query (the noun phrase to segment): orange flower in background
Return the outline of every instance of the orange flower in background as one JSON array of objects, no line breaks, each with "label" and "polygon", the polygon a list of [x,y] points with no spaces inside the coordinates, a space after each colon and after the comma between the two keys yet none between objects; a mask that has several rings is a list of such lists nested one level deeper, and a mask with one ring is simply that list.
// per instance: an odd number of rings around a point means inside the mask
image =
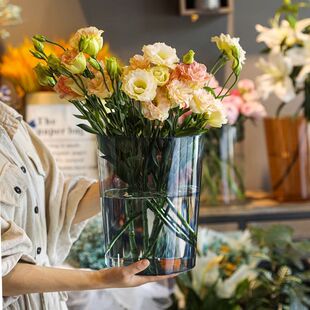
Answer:
[{"label": "orange flower in background", "polygon": [[[39,85],[36,75],[33,69],[39,61],[33,57],[29,51],[33,48],[33,43],[29,38],[25,38],[22,44],[16,47],[9,45],[1,59],[0,66],[0,75],[13,82],[20,96],[33,92],[45,90],[50,90],[50,88]],[[46,54],[54,53],[56,56],[60,57],[63,52],[63,50],[57,46],[46,44],[45,49]],[[111,56],[109,44],[105,43],[102,49],[99,53],[97,57],[99,60],[103,60],[107,57]],[[55,40],[66,48],[69,47],[68,41],[60,40]]]}]

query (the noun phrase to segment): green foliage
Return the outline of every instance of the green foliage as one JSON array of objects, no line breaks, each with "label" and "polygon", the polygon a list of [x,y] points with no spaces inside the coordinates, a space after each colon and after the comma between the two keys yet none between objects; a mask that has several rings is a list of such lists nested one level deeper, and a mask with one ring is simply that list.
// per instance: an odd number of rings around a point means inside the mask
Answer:
[{"label": "green foliage", "polygon": [[[309,267],[305,260],[310,254],[310,241],[293,241],[293,231],[290,227],[282,225],[276,225],[266,229],[255,227],[250,229],[253,245],[258,246],[260,253],[256,254],[264,257],[256,268],[258,275],[255,281],[251,283],[246,280],[240,283],[237,288],[234,295],[228,299],[219,298],[215,289],[216,284],[209,287],[205,287],[202,293],[198,294],[193,286],[191,272],[182,275],[178,277],[177,282],[179,289],[185,297],[185,310],[211,309],[222,310],[235,310],[239,309],[250,310],[265,310],[288,309],[305,310],[310,308],[310,274]],[[171,310],[179,309],[176,300]]]}]

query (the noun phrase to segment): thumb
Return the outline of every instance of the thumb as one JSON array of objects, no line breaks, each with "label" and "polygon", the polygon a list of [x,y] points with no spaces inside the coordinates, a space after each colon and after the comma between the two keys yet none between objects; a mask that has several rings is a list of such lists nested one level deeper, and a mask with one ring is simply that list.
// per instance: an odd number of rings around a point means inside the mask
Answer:
[{"label": "thumb", "polygon": [[147,259],[144,259],[125,267],[123,267],[125,272],[129,275],[134,275],[144,270],[148,267],[150,263]]}]

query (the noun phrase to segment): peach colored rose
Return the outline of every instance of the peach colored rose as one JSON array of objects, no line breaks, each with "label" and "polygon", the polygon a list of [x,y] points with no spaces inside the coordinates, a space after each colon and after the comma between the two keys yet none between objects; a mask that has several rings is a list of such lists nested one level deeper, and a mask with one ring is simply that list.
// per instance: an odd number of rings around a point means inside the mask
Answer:
[{"label": "peach colored rose", "polygon": [[171,79],[176,79],[181,80],[185,82],[187,82],[198,88],[204,87],[210,79],[211,77],[207,70],[206,66],[203,64],[198,63],[194,61],[193,63],[189,64],[184,64],[184,63],[177,65],[171,75]]},{"label": "peach colored rose", "polygon": [[60,76],[57,81],[56,86],[55,84],[54,90],[59,94],[60,98],[63,98],[67,100],[78,99],[84,98],[82,90],[78,87],[72,79],[64,76]]},{"label": "peach colored rose", "polygon": [[131,70],[132,69],[145,69],[149,68],[150,64],[150,61],[143,56],[141,55],[135,54],[129,61]]}]

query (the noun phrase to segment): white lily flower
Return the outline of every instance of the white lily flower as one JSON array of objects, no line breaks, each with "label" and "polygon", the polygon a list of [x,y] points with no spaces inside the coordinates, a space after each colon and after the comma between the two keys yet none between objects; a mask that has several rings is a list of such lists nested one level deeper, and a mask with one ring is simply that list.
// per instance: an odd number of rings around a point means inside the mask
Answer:
[{"label": "white lily flower", "polygon": [[282,20],[280,24],[274,21],[272,23],[272,28],[265,27],[261,25],[256,25],[256,30],[260,33],[257,37],[257,42],[263,42],[270,48],[272,53],[279,53],[283,44],[287,47],[291,47],[296,44],[305,42],[309,40],[309,34],[305,34],[304,31],[310,24],[310,17],[296,22],[294,29],[286,20]]},{"label": "white lily flower", "polygon": [[216,290],[218,297],[223,298],[231,298],[234,294],[238,285],[243,281],[247,279],[247,280],[251,282],[252,281],[257,277],[257,272],[251,266],[247,265],[241,265],[233,274],[233,275],[225,280],[219,279],[219,280],[216,286]]},{"label": "white lily flower", "polygon": [[287,51],[287,56],[290,60],[294,66],[301,66],[302,68],[298,75],[296,79],[297,86],[301,88],[304,86],[304,83],[307,77],[310,73],[310,40],[302,47],[295,47]]},{"label": "white lily flower", "polygon": [[260,59],[257,67],[262,70],[263,74],[257,78],[258,90],[261,95],[263,100],[267,99],[271,93],[274,93],[280,100],[284,102],[288,102],[295,98],[296,96],[295,90],[292,79],[289,77],[293,69],[293,65],[290,59],[280,54],[271,54],[269,57],[269,61],[265,61],[264,59]]}]

